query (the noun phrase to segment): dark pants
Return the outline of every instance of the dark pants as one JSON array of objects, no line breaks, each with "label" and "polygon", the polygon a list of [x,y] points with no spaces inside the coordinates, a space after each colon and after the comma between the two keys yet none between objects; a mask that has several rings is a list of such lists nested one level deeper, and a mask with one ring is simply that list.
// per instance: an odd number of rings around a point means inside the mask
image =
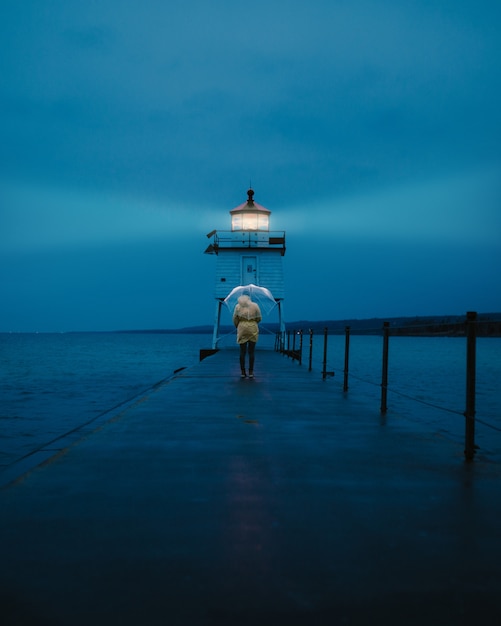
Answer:
[{"label": "dark pants", "polygon": [[255,350],[255,342],[250,341],[240,344],[240,362],[241,370],[244,371],[245,369],[245,361],[247,349],[249,354],[249,372],[252,373],[254,368]]}]

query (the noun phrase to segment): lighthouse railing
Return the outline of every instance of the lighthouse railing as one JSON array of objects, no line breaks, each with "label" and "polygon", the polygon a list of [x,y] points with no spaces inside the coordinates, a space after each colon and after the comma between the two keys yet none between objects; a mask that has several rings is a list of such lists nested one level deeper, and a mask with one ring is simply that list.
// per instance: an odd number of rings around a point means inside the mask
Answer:
[{"label": "lighthouse railing", "polygon": [[254,248],[263,247],[281,250],[283,255],[285,253],[286,245],[285,231],[243,231],[216,231],[213,235],[213,252],[217,253],[218,249],[245,248]]}]

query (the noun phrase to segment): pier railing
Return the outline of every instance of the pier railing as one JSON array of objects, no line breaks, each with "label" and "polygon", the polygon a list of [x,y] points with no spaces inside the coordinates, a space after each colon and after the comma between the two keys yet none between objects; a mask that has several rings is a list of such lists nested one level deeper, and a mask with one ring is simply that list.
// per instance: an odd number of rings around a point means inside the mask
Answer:
[{"label": "pier railing", "polygon": [[[388,391],[437,408],[464,416],[465,422],[464,454],[467,461],[473,460],[476,451],[475,436],[476,421],[501,433],[501,429],[476,417],[476,346],[479,323],[476,312],[468,312],[463,323],[452,324],[434,325],[434,336],[449,334],[466,337],[466,360],[465,409],[463,413],[414,398],[389,387],[389,356],[390,336],[401,336],[405,334],[413,336],[420,334],[417,327],[390,327],[389,322],[384,322],[383,326],[377,329],[372,329],[369,334],[366,329],[363,334],[381,335],[382,341],[380,396],[380,413],[386,415],[388,408]],[[329,371],[328,356],[329,329],[325,327],[321,337],[315,336],[312,329],[287,330],[276,335],[275,350],[303,365],[303,355],[305,351],[309,371],[313,370],[313,351],[314,341],[321,342],[323,355],[321,373],[323,380],[335,376],[335,371]],[[343,381],[342,388],[344,393],[348,392],[350,373],[350,345],[351,327],[345,326]]]}]

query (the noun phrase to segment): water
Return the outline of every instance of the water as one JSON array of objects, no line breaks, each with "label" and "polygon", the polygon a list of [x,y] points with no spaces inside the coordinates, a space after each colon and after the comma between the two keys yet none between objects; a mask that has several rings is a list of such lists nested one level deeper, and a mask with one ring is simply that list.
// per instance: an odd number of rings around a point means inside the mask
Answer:
[{"label": "water", "polygon": [[[212,338],[208,335],[82,333],[78,334],[0,334],[0,467],[8,465],[54,439],[144,393],[156,383],[171,376],[176,369],[195,365],[199,360],[199,349],[210,347]],[[465,383],[465,338],[390,337],[388,410],[387,419],[412,430],[424,424],[429,432],[438,432],[462,442],[464,435]],[[476,440],[482,450],[491,456],[501,455],[501,338],[477,339],[477,417]],[[349,398],[363,393],[379,410],[382,354],[382,337],[354,335],[350,342],[350,359]],[[328,336],[328,369],[336,372],[329,382],[342,393],[344,358],[344,336]],[[315,336],[313,352],[313,375],[320,375],[323,357],[323,337]],[[274,337],[261,334],[259,348],[273,348]],[[308,368],[309,346],[306,336],[303,351],[303,367]],[[236,345],[234,335],[230,335],[221,342],[223,348]]]}]

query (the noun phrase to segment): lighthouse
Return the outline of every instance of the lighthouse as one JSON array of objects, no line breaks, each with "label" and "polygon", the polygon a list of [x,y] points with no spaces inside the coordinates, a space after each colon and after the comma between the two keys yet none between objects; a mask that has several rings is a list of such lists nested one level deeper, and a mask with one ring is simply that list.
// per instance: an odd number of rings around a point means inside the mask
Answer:
[{"label": "lighthouse", "polygon": [[280,330],[284,331],[283,308],[284,290],[283,257],[286,251],[285,238],[285,231],[270,231],[271,211],[254,201],[254,191],[250,188],[247,192],[247,201],[229,211],[231,218],[231,230],[221,231],[215,230],[206,235],[212,241],[204,253],[217,255],[215,287],[214,295],[216,304],[212,349],[216,349],[220,337],[219,333],[222,307],[225,299],[234,287],[252,284],[267,288],[272,294],[277,304]]}]

